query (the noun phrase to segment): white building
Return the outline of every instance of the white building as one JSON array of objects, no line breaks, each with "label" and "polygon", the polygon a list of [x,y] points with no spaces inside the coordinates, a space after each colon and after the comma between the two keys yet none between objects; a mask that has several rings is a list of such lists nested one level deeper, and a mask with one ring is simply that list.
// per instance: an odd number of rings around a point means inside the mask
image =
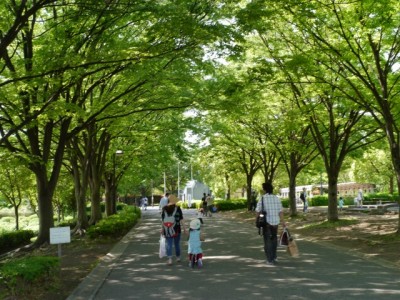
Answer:
[{"label": "white building", "polygon": [[[300,194],[303,190],[304,187],[306,190],[307,197],[311,198],[313,195],[312,191],[316,188],[315,187],[314,185],[305,185],[303,186],[296,186],[296,191],[295,189],[296,195],[296,199],[299,199],[300,195]],[[280,197],[283,198],[289,198],[289,189],[288,187],[286,188],[281,188],[280,191]]]},{"label": "white building", "polygon": [[[375,184],[364,183],[348,182],[345,183],[338,183],[337,186],[338,194],[343,197],[356,196],[360,189],[365,193],[375,193]],[[321,185],[312,185],[296,186],[296,199],[298,199],[300,195],[304,188],[306,188],[307,197],[311,198],[315,195],[319,195],[322,188],[325,192],[328,188],[328,185],[325,184]],[[280,189],[280,194],[281,198],[289,198],[289,187]]]},{"label": "white building", "polygon": [[208,186],[203,183],[196,180],[190,180],[186,185],[183,191],[182,198],[183,201],[188,201],[189,207],[191,206],[191,201],[194,200],[199,200],[203,197],[203,193],[209,194],[211,192]]}]

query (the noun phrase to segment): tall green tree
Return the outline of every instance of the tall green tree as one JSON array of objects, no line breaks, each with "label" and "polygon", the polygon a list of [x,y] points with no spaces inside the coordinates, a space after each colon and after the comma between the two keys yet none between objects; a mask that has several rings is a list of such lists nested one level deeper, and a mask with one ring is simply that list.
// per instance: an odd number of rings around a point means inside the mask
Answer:
[{"label": "tall green tree", "polygon": [[[353,88],[347,84],[351,76],[342,66],[338,66],[334,51],[326,47],[326,43],[341,45],[345,52],[349,48],[340,42],[345,40],[341,38],[334,39],[336,27],[332,27],[332,35],[326,34],[326,28],[331,26],[336,17],[327,7],[335,6],[336,2],[326,2],[326,6],[321,2],[301,3],[292,1],[286,2],[281,1],[265,6],[266,1],[255,1],[250,3],[242,17],[244,28],[254,29],[266,47],[270,56],[265,59],[259,58],[263,63],[259,69],[265,80],[279,86],[290,85],[289,94],[300,111],[299,116],[305,124],[310,124],[309,128],[319,152],[323,159],[328,178],[329,192],[329,203],[328,216],[329,220],[337,220],[337,183],[340,170],[346,156],[371,143],[380,136],[373,136],[378,131],[378,127],[371,124],[371,118],[361,106],[353,100],[365,92],[364,88],[360,88],[355,92]],[[248,20],[249,12],[256,12],[257,20]],[[277,65],[284,76],[274,78],[277,74]],[[322,36],[326,41],[321,41],[317,36]],[[342,4],[346,9],[352,5]],[[273,58],[275,65],[270,62]]]},{"label": "tall green tree", "polygon": [[22,204],[27,201],[28,197],[28,193],[33,187],[33,179],[31,175],[27,171],[25,167],[20,165],[18,161],[14,158],[6,155],[1,155],[1,162],[2,168],[0,174],[0,179],[1,183],[0,188],[0,193],[7,202],[8,206],[12,207],[14,211],[15,223],[15,229],[18,230],[20,229],[19,220],[19,210]]},{"label": "tall green tree", "polygon": [[[65,147],[69,140],[98,119],[110,113],[109,108],[118,106],[125,107],[134,100],[148,98],[139,96],[146,91],[137,89],[148,83],[147,92],[151,92],[154,87],[163,88],[150,80],[155,77],[160,78],[164,70],[173,68],[173,63],[180,57],[187,57],[186,63],[200,62],[204,54],[202,45],[212,42],[222,35],[226,26],[218,22],[225,9],[217,9],[218,4],[208,3],[202,5],[188,1],[177,3],[173,1],[138,3],[134,1],[115,2],[90,1],[67,3],[63,1],[53,1],[47,7],[48,1],[22,2],[9,1],[1,8],[8,20],[1,23],[1,30],[8,39],[1,41],[2,79],[1,85],[2,115],[0,126],[1,146],[18,155],[35,175],[37,182],[40,229],[36,245],[49,241],[49,228],[53,226],[53,215],[52,198],[64,157]],[[96,99],[92,105],[88,105],[89,99]],[[112,90],[112,95],[104,93]],[[164,96],[164,101],[171,100]],[[168,107],[174,109],[173,104]]]},{"label": "tall green tree", "polygon": [[[383,1],[355,1],[350,3],[337,1],[307,2],[290,1],[280,2],[285,11],[285,15],[292,25],[307,38],[308,44],[317,53],[323,54],[318,61],[333,73],[333,77],[340,78],[335,86],[357,105],[371,115],[385,134],[389,145],[392,161],[397,177],[397,185],[400,186],[400,171],[399,104],[399,84],[400,74],[397,66],[400,53],[399,24],[400,11],[399,2],[394,0],[385,0]],[[400,233],[400,216],[399,219],[399,228],[398,233]]]}]

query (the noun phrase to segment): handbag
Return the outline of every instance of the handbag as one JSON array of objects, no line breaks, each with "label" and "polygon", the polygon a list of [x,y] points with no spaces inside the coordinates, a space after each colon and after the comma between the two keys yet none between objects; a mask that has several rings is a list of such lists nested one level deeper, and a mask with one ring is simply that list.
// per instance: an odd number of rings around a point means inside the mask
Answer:
[{"label": "handbag", "polygon": [[160,236],[160,240],[159,245],[160,243],[159,252],[159,257],[162,258],[166,256],[167,256],[166,251],[166,241],[165,236],[161,235]]},{"label": "handbag", "polygon": [[289,230],[285,227],[284,227],[279,239],[279,246],[283,246],[287,247],[289,244],[289,240],[292,239],[290,235]]},{"label": "handbag", "polygon": [[263,202],[263,198],[261,198],[261,201],[262,209],[259,215],[256,220],[256,226],[259,230],[259,234],[261,235],[261,230],[265,228],[267,224],[266,217],[267,214],[265,210],[264,209]]}]

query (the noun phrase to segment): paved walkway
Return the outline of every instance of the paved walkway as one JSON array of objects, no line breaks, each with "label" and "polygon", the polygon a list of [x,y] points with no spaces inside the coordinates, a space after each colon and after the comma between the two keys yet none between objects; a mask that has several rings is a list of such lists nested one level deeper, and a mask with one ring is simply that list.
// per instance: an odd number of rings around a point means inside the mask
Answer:
[{"label": "paved walkway", "polygon": [[[143,219],[104,259],[70,296],[67,300],[84,300],[93,299],[97,300],[150,299],[271,299],[277,300],[320,299],[328,300],[363,299],[400,299],[400,271],[369,260],[347,254],[337,249],[299,239],[297,241],[301,253],[300,258],[290,258],[284,248],[279,248],[278,255],[279,264],[275,266],[266,266],[263,250],[262,239],[258,234],[256,228],[248,224],[237,223],[232,219],[226,219],[217,214],[210,218],[204,218],[203,230],[207,240],[203,244],[204,256],[204,266],[201,270],[189,268],[185,260],[181,263],[167,266],[165,259],[159,259],[158,250],[160,219],[158,210],[150,209],[143,212]],[[184,216],[186,220],[194,218],[197,213],[193,210],[184,210]],[[186,242],[182,241],[183,255],[187,250]]]}]

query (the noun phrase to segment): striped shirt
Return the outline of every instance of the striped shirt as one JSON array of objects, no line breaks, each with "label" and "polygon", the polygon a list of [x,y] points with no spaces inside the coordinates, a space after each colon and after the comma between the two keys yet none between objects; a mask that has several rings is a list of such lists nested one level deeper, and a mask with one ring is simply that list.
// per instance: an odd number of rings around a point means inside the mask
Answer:
[{"label": "striped shirt", "polygon": [[280,222],[280,218],[279,213],[283,211],[283,209],[281,201],[276,195],[270,194],[266,194],[261,197],[260,201],[258,201],[256,209],[256,212],[260,212],[262,211],[262,207],[261,203],[263,200],[263,205],[264,209],[267,213],[267,222],[271,225],[278,225]]}]

